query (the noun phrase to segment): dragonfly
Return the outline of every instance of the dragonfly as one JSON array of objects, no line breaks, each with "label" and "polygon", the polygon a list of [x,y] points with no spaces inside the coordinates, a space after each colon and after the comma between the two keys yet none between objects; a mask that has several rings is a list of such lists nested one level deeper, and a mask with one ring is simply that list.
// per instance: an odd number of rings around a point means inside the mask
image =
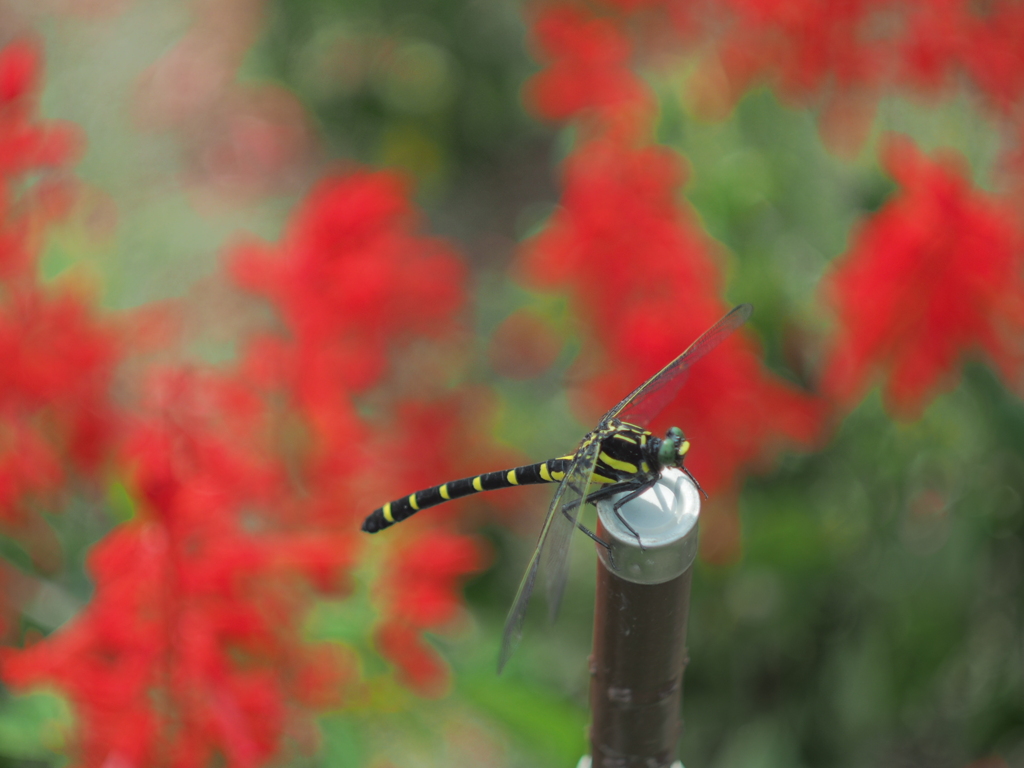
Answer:
[{"label": "dragonfly", "polygon": [[750,304],[739,304],[708,329],[681,354],[611,408],[571,454],[537,463],[450,481],[394,500],[373,511],[364,521],[361,529],[372,534],[398,523],[421,510],[476,493],[521,485],[558,483],[534,549],[506,620],[498,663],[500,673],[520,641],[527,607],[540,568],[546,573],[550,618],[556,618],[567,581],[569,545],[573,531],[579,528],[600,545],[609,546],[577,520],[582,506],[621,495],[613,503],[613,513],[643,546],[638,534],[620,513],[620,508],[656,485],[664,468],[680,468],[700,487],[683,463],[691,445],[679,427],[668,428],[665,438],[659,438],[644,428],[676,397],[688,377],[690,368],[746,322],[753,310]]}]

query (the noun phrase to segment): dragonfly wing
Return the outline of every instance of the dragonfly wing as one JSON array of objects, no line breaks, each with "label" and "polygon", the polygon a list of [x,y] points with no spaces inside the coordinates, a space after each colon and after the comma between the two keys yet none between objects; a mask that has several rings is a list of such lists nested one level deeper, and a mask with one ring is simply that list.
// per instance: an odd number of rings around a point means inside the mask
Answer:
[{"label": "dragonfly wing", "polygon": [[554,525],[541,555],[542,567],[546,576],[550,617],[553,621],[558,613],[567,580],[569,568],[569,548],[579,515],[584,505],[582,501],[587,496],[602,444],[596,432],[584,441],[577,453],[578,458],[569,468],[563,482],[564,490],[555,515],[563,521],[556,529]]},{"label": "dragonfly wing", "polygon": [[712,350],[747,321],[754,309],[750,304],[740,304],[730,311],[689,346],[684,352],[632,392],[602,418],[602,424],[612,418],[644,426],[656,417],[676,396],[686,380],[689,368],[697,361]]},{"label": "dragonfly wing", "polygon": [[587,492],[600,449],[600,442],[587,437],[582,443],[552,499],[537,543],[506,620],[498,666],[499,674],[520,641],[528,602],[534,588],[538,571],[543,563],[547,578],[549,599],[552,617],[557,613],[568,574],[569,543],[582,505],[578,502]]}]

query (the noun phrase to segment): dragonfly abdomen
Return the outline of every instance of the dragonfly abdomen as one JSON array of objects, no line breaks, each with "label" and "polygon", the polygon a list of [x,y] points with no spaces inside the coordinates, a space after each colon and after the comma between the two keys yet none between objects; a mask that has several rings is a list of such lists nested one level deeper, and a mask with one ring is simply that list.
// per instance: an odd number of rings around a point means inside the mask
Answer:
[{"label": "dragonfly abdomen", "polygon": [[452,481],[416,492],[388,503],[373,511],[365,520],[362,527],[363,531],[372,533],[386,528],[409,517],[419,511],[455,499],[481,492],[517,486],[555,482],[561,482],[567,469],[572,462],[573,456],[567,456],[505,470],[487,473]]}]

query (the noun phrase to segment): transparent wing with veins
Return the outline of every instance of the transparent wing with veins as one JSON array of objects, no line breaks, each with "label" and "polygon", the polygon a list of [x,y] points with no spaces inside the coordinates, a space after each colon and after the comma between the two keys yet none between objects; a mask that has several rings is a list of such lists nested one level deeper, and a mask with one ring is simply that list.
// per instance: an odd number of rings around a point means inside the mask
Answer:
[{"label": "transparent wing with veins", "polygon": [[602,426],[613,417],[629,423],[646,426],[674,399],[687,379],[689,368],[696,362],[711,351],[748,320],[754,308],[749,304],[742,304],[735,307],[689,346],[686,350],[657,373],[633,391],[605,415],[601,422]]},{"label": "transparent wing with veins", "polygon": [[535,584],[538,571],[543,563],[546,577],[551,618],[557,616],[568,575],[569,546],[578,516],[589,488],[600,450],[600,441],[591,433],[582,442],[564,478],[553,496],[537,543],[506,620],[498,667],[499,674],[520,641],[527,605]]}]

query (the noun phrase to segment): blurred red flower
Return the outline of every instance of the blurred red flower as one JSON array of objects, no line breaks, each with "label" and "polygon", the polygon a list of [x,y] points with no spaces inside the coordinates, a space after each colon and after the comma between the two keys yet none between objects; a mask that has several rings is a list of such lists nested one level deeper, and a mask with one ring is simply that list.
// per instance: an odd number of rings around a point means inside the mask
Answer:
[{"label": "blurred red flower", "polygon": [[94,471],[109,448],[114,416],[108,398],[113,371],[119,356],[119,348],[112,328],[101,325],[77,297],[65,294],[46,295],[39,290],[25,289],[12,292],[0,307],[0,355],[6,364],[0,369],[0,412],[12,418],[32,414],[40,419],[37,428],[53,442],[61,457],[66,456],[79,470]]},{"label": "blurred red flower", "polygon": [[81,722],[77,754],[82,765],[104,765],[115,759],[140,766],[171,756],[171,764],[202,765],[219,753],[230,766],[258,766],[277,751],[289,720],[306,701],[339,704],[351,690],[341,689],[325,699],[324,686],[357,681],[344,654],[325,655],[319,647],[305,644],[299,631],[314,589],[333,593],[345,588],[357,534],[318,531],[314,538],[271,510],[288,504],[285,474],[267,449],[261,401],[238,382],[183,372],[171,372],[154,380],[151,416],[135,425],[123,449],[141,505],[135,520],[110,533],[91,553],[88,568],[97,585],[92,601],[67,627],[23,651],[6,653],[3,671],[6,682],[19,687],[44,682],[56,683],[71,697]]},{"label": "blurred red flower", "polygon": [[448,680],[446,665],[437,652],[422,639],[416,628],[399,621],[381,623],[376,630],[376,643],[382,655],[389,659],[397,666],[399,678],[401,682],[422,696],[432,698],[441,696],[445,691]]},{"label": "blurred red flower", "polygon": [[542,58],[548,60],[548,67],[527,83],[526,98],[538,115],[551,120],[564,121],[573,118],[596,117],[607,131],[614,125],[629,136],[640,126],[646,126],[654,110],[654,102],[649,91],[630,68],[631,45],[628,38],[612,19],[597,18],[570,4],[557,3],[543,9],[533,24],[533,33]]},{"label": "blurred red flower", "polygon": [[436,530],[428,532],[403,546],[394,548],[390,553],[381,587],[392,594],[391,603],[393,610],[412,626],[422,628],[434,628],[441,627],[456,617],[460,604],[457,588],[466,575],[480,570],[485,563],[480,548],[466,537]]},{"label": "blurred red flower", "polygon": [[[465,267],[448,245],[415,232],[417,221],[402,180],[394,174],[361,172],[326,180],[313,190],[276,248],[244,243],[233,251],[230,268],[241,286],[267,297],[281,315],[289,337],[266,337],[250,348],[245,365],[263,385],[284,393],[308,429],[308,444],[296,466],[309,496],[310,523],[357,531],[356,522],[373,508],[357,503],[370,497],[402,494],[464,473],[468,457],[485,458],[491,449],[468,437],[474,425],[461,405],[474,399],[467,390],[439,398],[421,400],[392,393],[385,410],[396,418],[370,421],[358,414],[352,396],[389,381],[392,354],[414,341],[441,340],[456,330],[455,316],[465,301]],[[483,564],[480,546],[470,537],[430,530],[450,517],[432,512],[426,520],[390,534],[392,565],[383,569],[378,647],[398,668],[403,679],[419,691],[436,693],[446,677],[446,667],[418,635],[449,621],[457,605],[457,584]],[[425,380],[410,389],[422,393]]]},{"label": "blurred red flower", "polygon": [[[652,62],[660,52],[687,51],[696,61],[687,86],[691,105],[706,118],[724,119],[741,97],[761,82],[768,83],[787,100],[818,110],[822,135],[830,149],[852,157],[868,138],[878,98],[893,88],[933,94],[956,91],[965,80],[976,88],[992,111],[1016,127],[1024,124],[1024,45],[1024,8],[1015,0],[996,0],[980,3],[963,0],[718,0],[700,3],[680,3],[673,0],[607,0],[596,6],[606,13],[600,21],[580,22],[559,2],[551,3],[550,18],[564,20],[561,26],[547,22],[558,34],[536,24],[546,55],[572,50],[573,68],[562,63],[535,79],[546,99],[534,98],[541,115],[565,119],[581,101],[588,104],[621,103],[631,90],[625,70],[629,46]],[[603,95],[587,95],[601,88]]]},{"label": "blurred red flower", "polygon": [[[464,298],[464,266],[448,245],[416,233],[416,218],[404,185],[395,175],[363,172],[324,181],[300,208],[280,246],[241,244],[231,256],[232,275],[245,287],[268,298],[280,315],[285,331],[244,340],[240,366],[218,374],[173,369],[150,374],[131,424],[108,401],[113,368],[121,351],[112,332],[102,327],[77,298],[39,290],[35,272],[40,216],[57,208],[13,175],[72,159],[71,145],[33,124],[35,49],[18,46],[0,53],[0,163],[0,223],[4,284],[0,288],[0,416],[0,512],[10,523],[20,501],[67,487],[67,466],[93,473],[109,458],[134,492],[136,515],[97,544],[88,561],[96,593],[78,617],[29,648],[3,653],[3,680],[14,688],[50,682],[68,693],[79,720],[74,753],[80,765],[143,764],[202,765],[215,758],[236,766],[256,766],[272,758],[310,707],[339,707],[364,687],[354,653],[336,644],[308,644],[299,629],[316,595],[344,596],[363,538],[355,522],[369,511],[357,491],[368,469],[395,472],[393,451],[377,461],[368,443],[374,429],[352,399],[389,375],[392,351],[406,344],[450,335]],[[436,533],[425,540],[400,539],[405,568],[416,568],[420,602],[383,589],[383,646],[409,684],[424,689],[445,679],[445,664],[424,645],[419,632],[448,622],[457,608],[457,583],[482,563],[479,547],[470,537]],[[400,424],[389,440],[418,439],[417,458],[431,443]]]},{"label": "blurred red flower", "polygon": [[816,0],[728,0],[720,4],[730,13],[732,22],[721,45],[722,60],[738,93],[746,90],[755,75],[773,73],[784,93],[802,95],[826,85],[840,89],[874,84],[881,73],[883,46],[877,33],[872,34],[873,13],[890,4],[885,0],[847,0],[823,3]]},{"label": "blurred red flower", "polygon": [[[456,328],[454,317],[464,302],[464,266],[446,243],[415,233],[416,218],[401,180],[395,174],[361,172],[326,180],[316,187],[293,219],[279,247],[242,243],[231,252],[230,269],[241,287],[267,297],[280,314],[289,336],[267,336],[250,345],[244,366],[269,391],[282,391],[308,429],[302,469],[305,480],[332,510],[324,512],[337,522],[352,524],[368,511],[352,503],[356,489],[351,482],[367,473],[376,457],[370,446],[373,429],[357,412],[352,396],[382,382],[391,365],[392,353],[416,339],[439,339]],[[417,456],[430,451],[432,434],[414,447]]]},{"label": "blurred red flower", "polygon": [[7,178],[33,170],[62,167],[74,161],[82,151],[82,139],[78,128],[68,123],[39,123],[36,113],[39,83],[40,57],[37,49],[31,42],[19,41],[9,44],[0,51],[0,176]]},{"label": "blurred red flower", "polygon": [[[1013,115],[1019,124],[1023,118],[1022,99],[1024,95],[1024,47],[1020,44],[1024,36],[1024,7],[1011,0],[999,0],[980,7],[972,3],[964,2],[952,9],[947,27],[957,25],[963,40],[962,67],[994,108],[1006,115]],[[929,3],[921,2],[922,13],[936,13]]]},{"label": "blurred red flower", "polygon": [[237,245],[231,257],[231,271],[242,287],[270,298],[282,316],[300,355],[317,357],[317,365],[296,364],[294,371],[298,375],[327,366],[332,369],[331,387],[357,392],[379,381],[387,366],[390,346],[420,335],[436,336],[454,328],[453,314],[464,302],[465,267],[446,243],[416,234],[417,218],[409,202],[405,183],[397,174],[360,171],[344,177],[329,178],[314,188],[290,224],[278,249],[251,243]]},{"label": "blurred red flower", "polygon": [[0,520],[6,533],[16,535],[40,568],[54,569],[59,545],[47,526],[32,520],[34,503],[51,512],[61,508],[56,502],[76,473],[94,477],[111,450],[117,428],[109,391],[120,350],[113,328],[97,320],[83,299],[68,292],[42,287],[36,273],[36,264],[49,223],[67,213],[76,187],[64,174],[81,149],[78,131],[69,125],[40,122],[37,116],[40,56],[34,44],[20,40],[0,49],[0,362]]},{"label": "blurred red flower", "polygon": [[384,566],[378,594],[387,612],[376,633],[378,648],[382,654],[397,666],[401,678],[423,696],[439,696],[447,686],[447,670],[440,658],[418,634],[421,630],[442,628],[457,616],[461,606],[459,589],[466,576],[480,570],[485,565],[480,546],[471,538],[441,531],[430,531],[415,539],[406,541],[390,551]]},{"label": "blurred red flower", "polygon": [[961,357],[978,350],[1011,382],[1017,382],[1024,351],[1024,285],[1022,281],[1022,232],[1011,209],[999,200],[972,187],[956,162],[930,160],[906,139],[891,140],[883,154],[883,164],[900,185],[900,191],[861,227],[849,252],[837,262],[828,283],[828,296],[840,324],[825,375],[826,391],[849,406],[860,397],[871,373],[883,371],[887,378],[886,395],[890,406],[902,416],[913,416],[940,390],[951,386]]},{"label": "blurred red flower", "polygon": [[37,114],[40,62],[40,55],[35,45],[27,41],[17,41],[0,49],[0,281],[21,278],[32,283],[43,227],[50,220],[66,212],[71,182],[61,172],[81,155],[82,139],[76,127],[68,123],[41,122]]}]

